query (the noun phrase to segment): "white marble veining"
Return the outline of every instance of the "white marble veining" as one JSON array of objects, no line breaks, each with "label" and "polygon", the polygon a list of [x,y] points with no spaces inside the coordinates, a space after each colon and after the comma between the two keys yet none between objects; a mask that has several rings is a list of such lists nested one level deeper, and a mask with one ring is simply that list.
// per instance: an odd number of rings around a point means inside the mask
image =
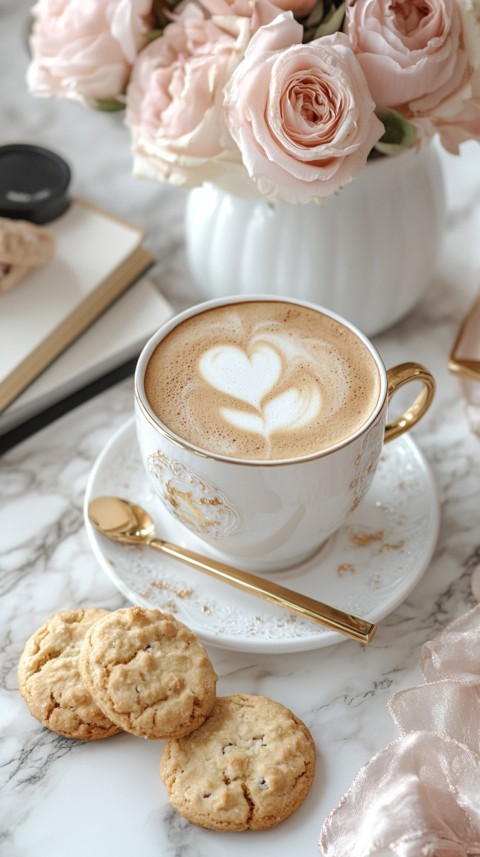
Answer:
[{"label": "white marble veining", "polygon": [[[480,440],[469,431],[457,382],[447,371],[447,355],[458,323],[480,286],[480,146],[467,144],[459,158],[443,155],[448,197],[448,229],[438,266],[426,296],[408,318],[375,340],[388,366],[410,358],[425,363],[436,375],[439,389],[432,409],[413,434],[433,468],[441,500],[441,528],[435,556],[423,579],[403,604],[383,622],[370,647],[350,642],[308,653],[273,655],[242,654],[210,648],[210,655],[219,674],[218,693],[264,693],[293,708],[311,729],[318,749],[318,771],[308,801],[287,822],[267,833],[221,834],[200,830],[183,821],[169,806],[157,769],[161,745],[122,734],[103,742],[69,741],[43,729],[30,715],[16,687],[16,665],[26,639],[53,611],[76,606],[120,607],[124,600],[99,568],[87,541],[82,514],[83,493],[92,465],[105,443],[132,413],[132,382],[125,380],[7,452],[0,460],[0,632],[1,640],[0,735],[0,854],[4,857],[76,857],[89,853],[106,857],[219,857],[227,852],[234,857],[261,853],[269,857],[315,857],[320,824],[351,782],[359,766],[397,734],[385,706],[392,693],[419,680],[418,660],[422,643],[471,606],[470,573],[479,562]],[[25,0],[2,0],[0,11],[0,60],[2,68],[0,142],[36,142],[58,150],[74,167],[74,191],[145,226],[149,245],[159,262],[151,273],[155,282],[177,309],[195,301],[195,290],[186,269],[182,233],[185,192],[132,179],[128,136],[118,116],[98,114],[64,103],[30,98],[23,82],[28,59],[25,43],[29,5]]]}]

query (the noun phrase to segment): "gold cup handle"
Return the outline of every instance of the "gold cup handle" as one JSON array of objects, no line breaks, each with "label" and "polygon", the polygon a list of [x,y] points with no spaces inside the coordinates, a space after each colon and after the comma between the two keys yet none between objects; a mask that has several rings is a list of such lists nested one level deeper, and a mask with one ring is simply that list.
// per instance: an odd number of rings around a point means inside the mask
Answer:
[{"label": "gold cup handle", "polygon": [[388,403],[399,388],[413,381],[422,382],[423,388],[409,408],[398,419],[386,423],[384,439],[386,443],[406,432],[418,422],[428,409],[433,399],[436,386],[434,378],[426,368],[419,364],[411,362],[407,362],[387,370],[388,396]]}]

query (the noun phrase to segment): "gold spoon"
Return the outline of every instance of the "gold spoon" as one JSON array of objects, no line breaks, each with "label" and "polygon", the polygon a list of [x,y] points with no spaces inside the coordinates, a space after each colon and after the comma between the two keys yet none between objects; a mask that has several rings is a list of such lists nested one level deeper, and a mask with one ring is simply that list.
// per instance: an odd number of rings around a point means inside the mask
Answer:
[{"label": "gold spoon", "polygon": [[328,628],[364,643],[371,642],[377,628],[375,624],[296,592],[277,583],[245,571],[234,568],[220,561],[209,558],[168,542],[156,536],[154,524],[150,516],[142,507],[117,497],[106,496],[94,499],[88,505],[88,518],[95,528],[113,541],[134,545],[145,545],[162,552],[197,569],[245,591],[265,599],[305,618],[315,621]]}]

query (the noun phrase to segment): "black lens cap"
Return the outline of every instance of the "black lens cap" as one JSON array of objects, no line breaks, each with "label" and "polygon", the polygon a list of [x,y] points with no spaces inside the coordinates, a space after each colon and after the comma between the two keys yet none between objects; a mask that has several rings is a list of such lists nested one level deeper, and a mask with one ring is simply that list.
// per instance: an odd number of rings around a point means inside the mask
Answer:
[{"label": "black lens cap", "polygon": [[27,220],[37,224],[45,224],[59,217],[68,207],[70,203],[68,191],[72,173],[67,163],[57,154],[40,146],[24,144],[11,144],[0,147],[0,216]]}]

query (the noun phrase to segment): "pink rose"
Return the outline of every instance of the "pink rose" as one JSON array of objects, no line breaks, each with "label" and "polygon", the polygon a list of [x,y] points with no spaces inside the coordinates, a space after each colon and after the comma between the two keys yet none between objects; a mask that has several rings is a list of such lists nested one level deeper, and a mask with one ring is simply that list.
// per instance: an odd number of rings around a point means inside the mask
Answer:
[{"label": "pink rose", "polygon": [[[472,32],[478,29],[478,0],[409,0],[349,0],[344,27],[357,57],[364,71],[373,97],[378,107],[395,107],[416,126],[421,144],[438,131],[445,146],[452,152],[458,151],[458,145],[462,140],[480,136],[480,83],[478,69],[479,45]],[[459,2],[463,7],[463,21]]]},{"label": "pink rose", "polygon": [[167,26],[162,37],[155,40],[141,53],[135,65],[127,94],[127,121],[132,133],[135,175],[164,180],[181,185],[192,185],[221,178],[224,172],[242,170],[240,155],[228,132],[222,110],[223,88],[233,69],[242,58],[249,36],[249,19],[229,17],[220,28],[212,17],[207,19],[194,4],[188,6],[181,17]]},{"label": "pink rose", "polygon": [[460,12],[454,0],[398,0],[394,3],[389,0],[349,0],[344,26],[354,51],[364,71],[371,92],[378,108],[396,107],[431,94],[441,89],[454,89],[462,77],[466,62],[465,51],[459,50],[462,27]]},{"label": "pink rose", "polygon": [[97,100],[114,98],[124,91],[135,57],[145,43],[145,34],[151,27],[150,13],[153,0],[95,0],[91,3],[84,0],[38,0],[32,11],[34,21],[31,39],[32,61],[27,73],[27,80],[30,91],[38,95],[54,95],[94,105]]},{"label": "pink rose", "polygon": [[382,136],[384,129],[374,114],[375,107],[359,64],[351,50],[346,36],[339,33],[302,45],[302,27],[295,22],[291,13],[282,13],[270,24],[262,28],[253,36],[242,62],[235,71],[226,89],[225,105],[230,131],[240,149],[248,173],[262,194],[283,202],[302,204],[326,199],[355,177],[364,165],[374,143]]},{"label": "pink rose", "polygon": [[460,143],[470,139],[480,140],[480,0],[457,0],[462,15],[463,29],[461,44],[467,59],[466,67],[462,78],[455,89],[448,88],[446,93],[440,92],[428,98],[412,102],[408,105],[410,120],[416,127],[421,140],[428,139],[438,132],[442,143],[447,150],[458,155]]}]

